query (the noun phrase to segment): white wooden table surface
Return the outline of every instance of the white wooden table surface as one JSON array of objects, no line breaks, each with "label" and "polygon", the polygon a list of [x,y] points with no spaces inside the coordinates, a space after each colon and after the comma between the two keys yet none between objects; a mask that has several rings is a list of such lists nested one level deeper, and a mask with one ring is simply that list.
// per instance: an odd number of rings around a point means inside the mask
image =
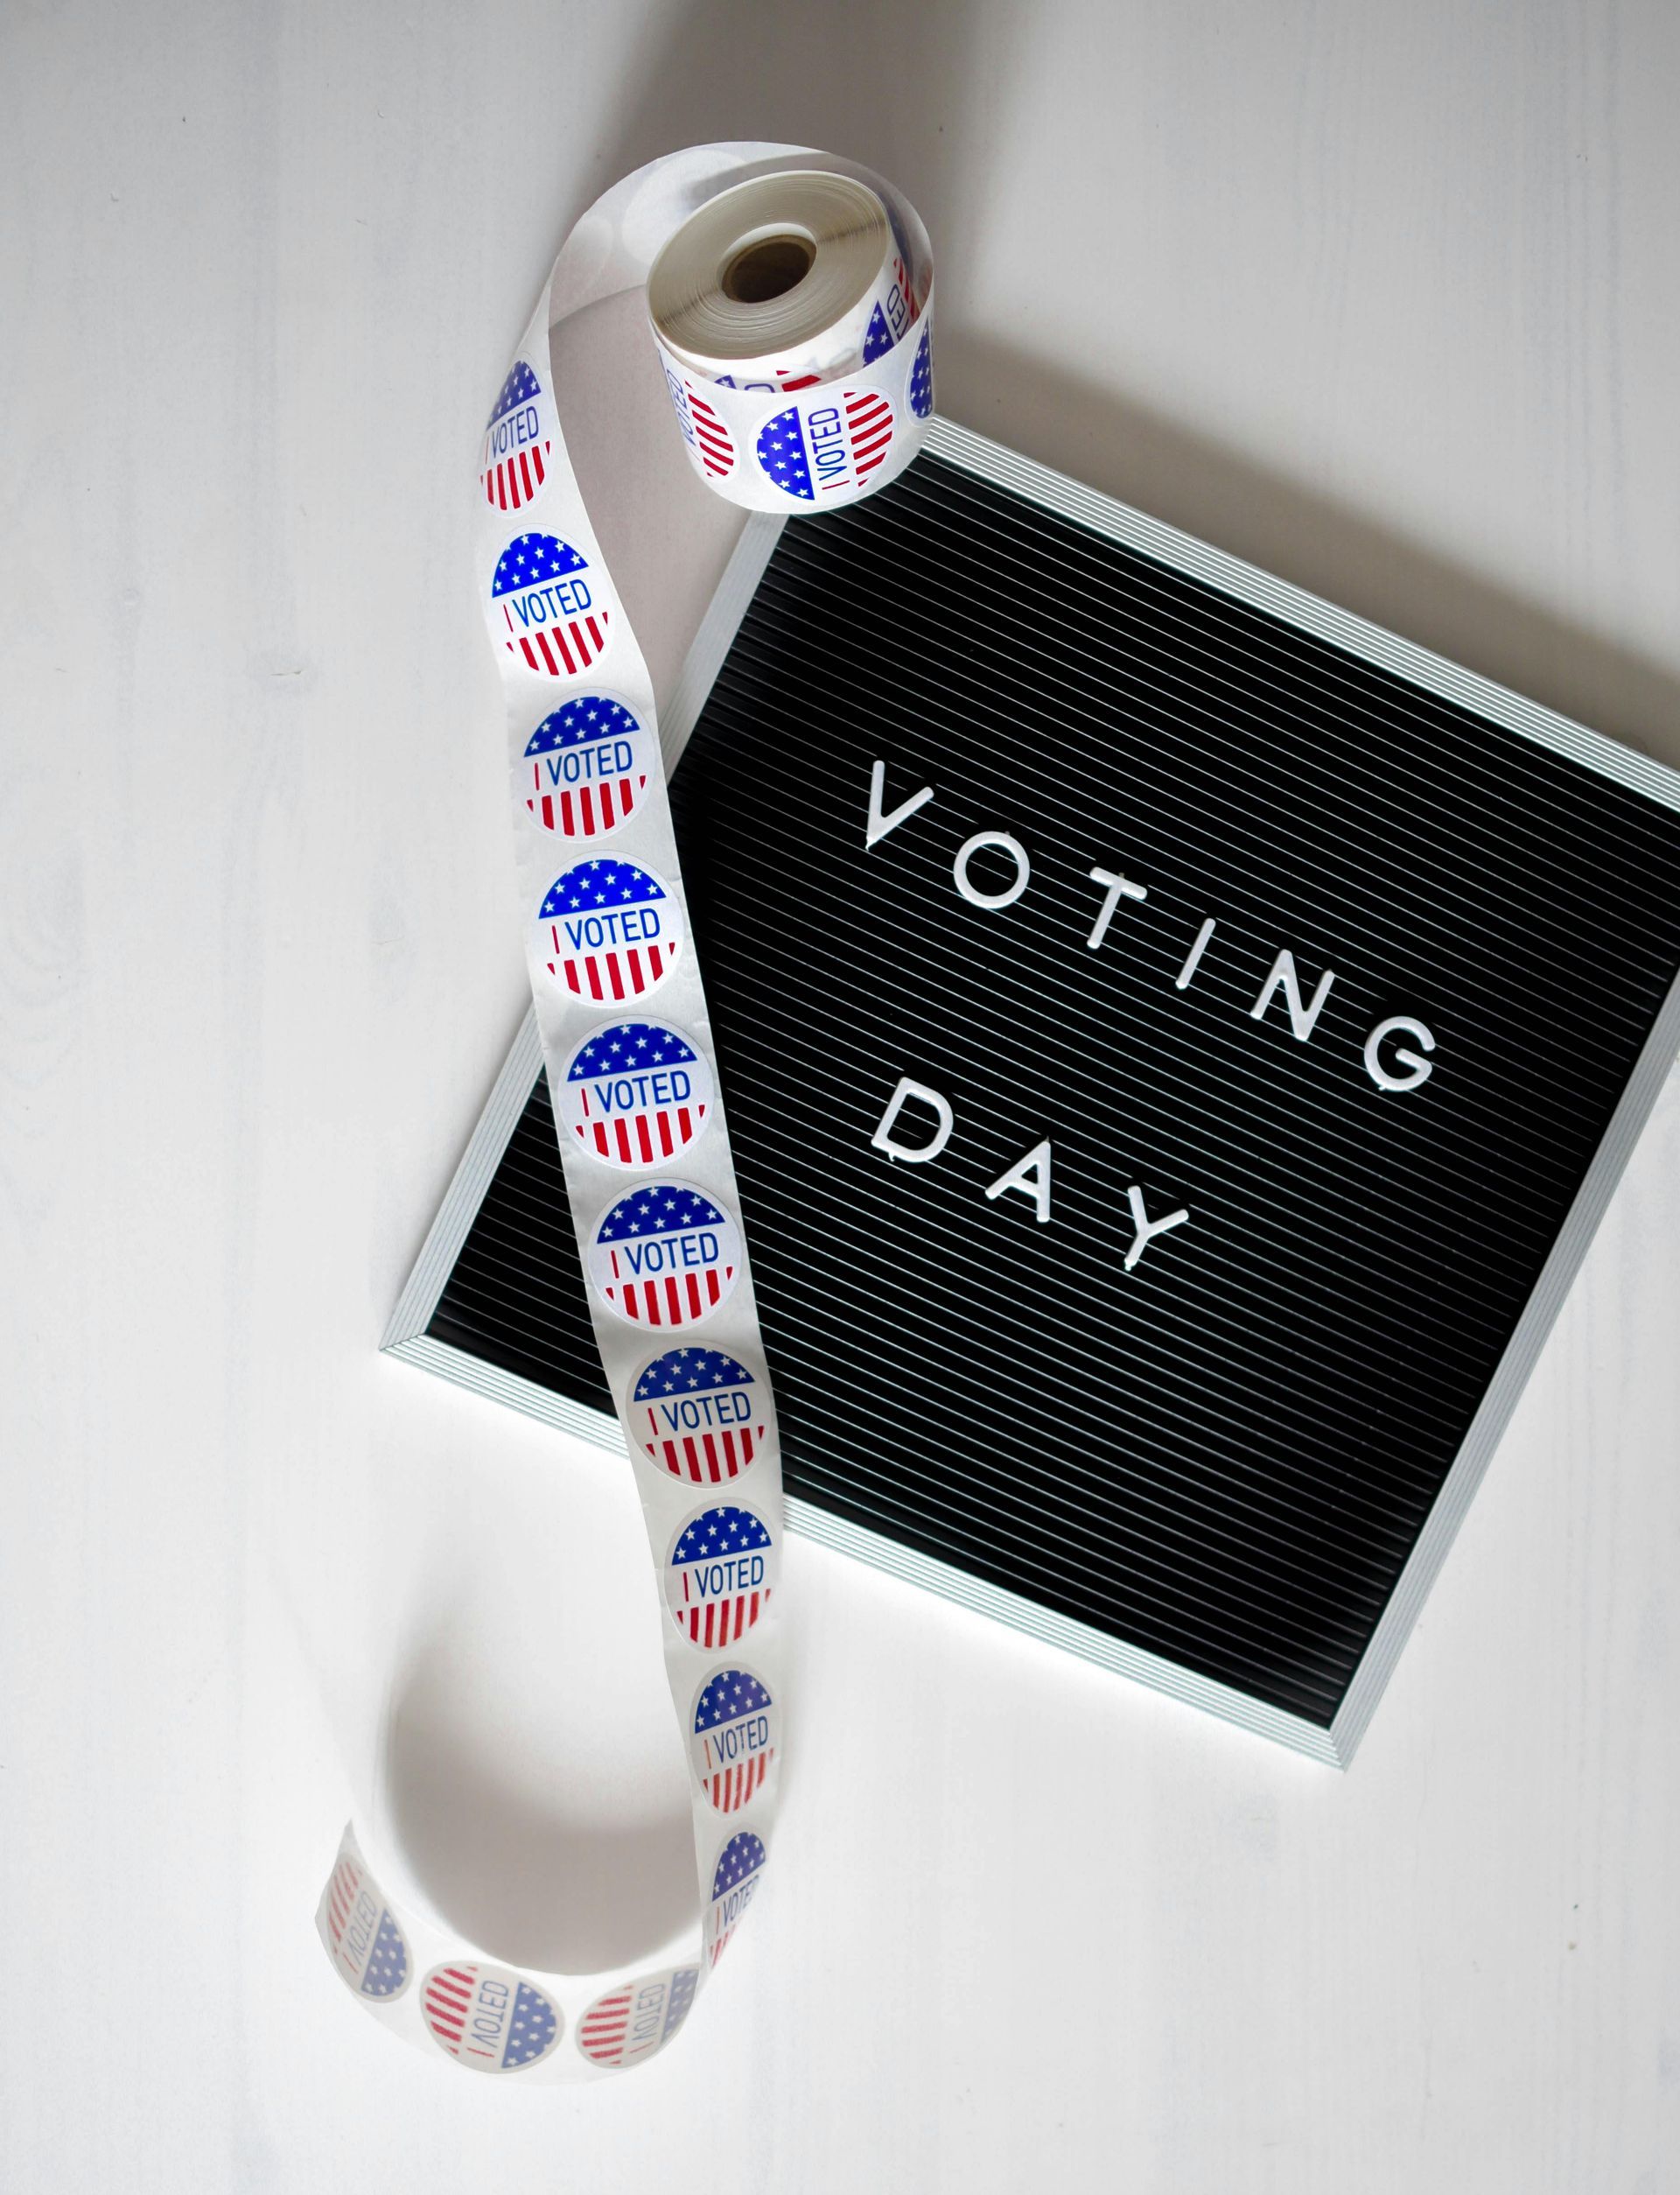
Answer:
[{"label": "white wooden table surface", "polygon": [[[663,1726],[621,1703],[652,1643],[622,1477],[539,1428],[374,1356],[376,1337],[521,1010],[494,690],[458,542],[475,434],[564,225],[599,186],[658,151],[718,135],[801,137],[872,162],[910,190],[942,252],[941,404],[967,422],[1678,764],[1679,16],[1662,0],[1292,4],[1272,0],[738,5],[15,0],[0,22],[0,2183],[46,2191],[691,2188],[695,2195],[1121,2187],[1158,2195],[1649,2195],[1680,2188],[1680,1086],[1670,1083],[1353,1772],[1339,1778],[806,1546],[793,1550],[803,1721],[774,1887],[679,2048],[617,2086],[523,2094],[401,2050],[357,2012],[312,1936],[312,1901],[381,1722],[404,1774],[405,1832],[443,1899],[496,1925],[562,1862],[591,1888],[585,1909],[527,1915],[526,1931],[612,1930],[626,1862],[657,1872],[672,1786]],[[690,602],[626,578],[668,674]]]}]

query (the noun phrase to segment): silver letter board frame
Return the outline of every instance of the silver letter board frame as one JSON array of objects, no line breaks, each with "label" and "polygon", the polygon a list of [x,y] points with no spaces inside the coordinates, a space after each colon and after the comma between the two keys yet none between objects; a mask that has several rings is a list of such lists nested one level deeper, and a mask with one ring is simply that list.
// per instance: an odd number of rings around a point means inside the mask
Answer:
[{"label": "silver letter board frame", "polygon": [[[705,956],[784,1430],[801,1420],[802,1331],[812,1357],[831,1357],[831,1329],[814,1300],[810,1320],[778,1331],[778,1289],[793,1288],[822,1259],[808,1239],[782,1276],[775,1266],[782,1236],[799,1236],[796,1206],[780,1210],[775,1194],[791,1161],[766,1140],[766,1164],[755,1158],[752,1074],[732,1057],[732,1014],[739,1009],[740,1052],[786,971],[772,968],[762,999],[750,997],[765,937],[751,933],[761,900],[727,904],[763,833],[788,821],[782,867],[803,857],[802,829],[824,832],[817,880],[835,880],[841,896],[814,917],[825,940],[871,894],[887,894],[869,920],[900,961],[917,963],[933,999],[989,956],[1036,976],[1001,1020],[1033,1020],[1031,997],[1047,999],[1034,1053],[989,1078],[929,1025],[921,1050],[913,1015],[893,1034],[874,1036],[828,1160],[892,1239],[892,1263],[868,1285],[889,1294],[901,1266],[931,1276],[943,1257],[953,1290],[916,1346],[920,1358],[934,1357],[974,1295],[977,1332],[1003,1332],[1029,1355],[1050,1334],[1055,1350],[1057,1313],[1046,1294],[1053,1228],[1039,1229],[1032,1175],[1019,1192],[984,1200],[993,1177],[1020,1163],[1040,1135],[1056,1135],[1057,1241],[1109,1239],[1092,1249],[1093,1323],[1040,1380],[1048,1426],[1067,1395],[1093,1414],[1064,1459],[1074,1479],[1046,1479],[1030,1508],[1011,1510],[1012,1478],[1032,1471],[1036,1448],[1019,1448],[997,1479],[984,1479],[984,1455],[1006,1448],[1005,1426],[1033,1439],[1034,1387],[1016,1385],[989,1427],[976,1399],[1010,1367],[980,1367],[980,1384],[957,1394],[965,1372],[956,1357],[918,1393],[899,1460],[878,1460],[879,1439],[891,1448],[891,1393],[885,1408],[858,1413],[860,1378],[874,1378],[891,1353],[891,1322],[905,1322],[904,1304],[884,1304],[878,1355],[853,1366],[842,1387],[810,1387],[854,1447],[836,1433],[836,1470],[861,1470],[858,1500],[814,1462],[803,1480],[790,1448],[788,1519],[796,1532],[1332,1764],[1348,1764],[1680,1045],[1680,936],[1644,926],[1634,898],[1666,908],[1680,872],[1680,774],[946,420],[935,418],[927,457],[882,497],[808,528],[750,517],[659,726],[670,769],[700,726],[707,770],[726,779],[689,820],[689,835],[718,839],[718,938],[706,936],[706,908],[699,908]],[[1255,1336],[1255,1364],[1284,1361],[1286,1376],[1257,1417],[1236,1386],[1220,1401],[1220,1368],[1248,1348],[1247,1328],[1214,1330],[1199,1382],[1174,1392],[1175,1357],[1150,1362],[1147,1334],[1116,1342],[1100,1377],[1089,1377],[1090,1351],[1141,1305],[1140,1317],[1172,1318],[1178,1275],[1219,1271],[1225,1244],[1245,1241],[1256,1211],[1282,1231],[1256,1254],[1266,1287],[1244,1297],[1242,1262],[1229,1267],[1234,1297],[1258,1329],[1270,1320],[1273,1283],[1287,1305],[1286,1246],[1346,1193],[1345,1225],[1381,1224],[1365,1245],[1379,1261],[1404,1216],[1367,1217],[1375,1183],[1387,1183],[1411,1151],[1433,1180],[1436,1160],[1421,1124],[1453,1120],[1454,1090],[1483,1074],[1480,1145],[1441,1160],[1440,1212],[1463,1209],[1464,1166],[1495,1177],[1565,1114],[1520,1119],[1522,1083],[1499,1084],[1507,1071],[1538,1085],[1560,1068],[1591,1015],[1633,1027],[1619,1064],[1607,1058],[1598,1085],[1576,1094],[1592,1119],[1546,1179],[1558,1188],[1554,1212],[1481,1372],[1440,1401],[1450,1438],[1432,1478],[1407,1482],[1408,1441],[1429,1427],[1408,1423],[1408,1395],[1427,1385],[1446,1340],[1411,1353],[1383,1326],[1384,1299],[1359,1296],[1367,1258],[1353,1258],[1331,1287],[1335,1236],[1326,1236],[1299,1287],[1318,1287],[1317,1308],[1298,1308],[1293,1329]],[[521,1124],[549,1142],[536,1036],[527,1015],[388,1327],[383,1348],[478,1393],[623,1454],[619,1421],[576,1396],[450,1339],[450,1319],[440,1314]],[[1498,872],[1503,843],[1556,844],[1558,874],[1614,871],[1606,908],[1614,920],[1585,921],[1594,995],[1545,992],[1558,945],[1534,946],[1472,1016],[1453,989],[1502,957],[1500,923],[1529,888],[1541,893],[1522,920],[1544,923],[1554,887],[1532,880],[1537,857]],[[1338,849],[1392,785],[1413,803],[1418,838],[1399,831],[1396,892],[1427,871],[1432,896],[1424,907],[1461,905],[1474,889],[1490,893],[1473,929],[1481,959],[1406,957],[1418,907],[1398,929],[1382,912],[1337,917],[1356,903],[1390,839],[1338,874]],[[1345,1379],[1376,1351],[1376,1373],[1352,1454],[1290,1491],[1291,1459],[1312,1436],[1299,1430],[1245,1476],[1229,1439],[1220,1448],[1220,1411],[1250,1445],[1302,1404],[1334,1421],[1340,1390],[1311,1402],[1316,1351],[1346,1312]],[[934,1166],[888,1166],[870,1139],[900,1075],[940,1085],[942,1072],[956,1093],[968,1156]],[[788,794],[753,810],[746,836],[731,847],[732,817],[757,798],[752,726],[767,722],[758,768],[774,770],[784,688],[809,677],[809,691],[788,705],[823,750],[797,757],[800,782],[816,787],[834,761],[836,817],[785,818]],[[952,889],[952,854],[975,833],[1021,832],[1034,860],[1018,930],[999,929],[1010,916],[967,903]],[[1034,1073],[1058,1041],[1072,1063],[1109,1023],[1079,1023],[1081,1014],[1118,1016],[1113,1119],[1087,1097],[1068,1147]],[[1294,1118],[1322,1119],[1322,1148],[1346,1151],[1354,1188],[1340,1189],[1336,1175],[1285,1224],[1292,1179],[1274,1172],[1263,1196],[1244,1197],[1242,1167],[1267,1166]],[[1131,1461],[1158,1430],[1149,1425],[1149,1396],[1161,1391],[1172,1424],[1194,1426],[1204,1411],[1213,1459],[1199,1483],[1164,1451],[1112,1495],[1112,1517],[1092,1528],[1087,1507],[1109,1498],[1102,1467],[1086,1470],[1096,1452]],[[1359,1041],[1385,1018],[1441,1025],[1429,1082],[1382,1086]],[[1427,1287],[1480,1287],[1518,1233],[1525,1187],[1516,1179],[1477,1266],[1464,1248]],[[1169,806],[1184,775],[1220,752],[1223,775],[1168,831],[1134,789],[1155,759]],[[1342,717],[1375,740],[1385,711],[1394,734],[1356,808],[1338,810],[1334,781],[1359,768],[1363,746],[1337,764]],[[978,1426],[977,1462],[928,1481],[921,1518],[895,1508],[894,1483],[913,1484],[917,1434],[934,1453],[956,1453]],[[1182,1134],[1141,1133],[1125,1112],[1127,1093],[1154,1072],[1182,1097]],[[1236,1140],[1249,1119],[1262,1123],[1247,1159],[1227,1176],[1194,1147],[1198,1126],[1234,1104]],[[864,850],[872,761],[886,761],[887,817],[925,782],[937,796],[870,852]],[[1131,1232],[1126,1191],[1138,1183],[1152,1219],[1185,1205],[1190,1224],[1151,1241],[1134,1274],[1120,1257]],[[962,746],[985,701],[962,679],[989,648],[1015,682],[970,749]],[[1220,806],[1226,785],[1247,786],[1193,873],[1174,876],[1185,834],[1196,834],[1195,813]],[[1508,998],[1531,981],[1531,1013],[1503,1029],[1515,1059],[1488,1047],[1473,1064],[1483,1023],[1508,1009]],[[1650,934],[1636,1006],[1620,998],[1618,936]],[[1221,976],[1211,951],[1186,982],[1185,943],[1216,916],[1213,943],[1234,941]],[[1046,695],[1036,735],[1017,755],[997,761],[1007,727]],[[860,623],[872,626],[869,657],[885,656],[875,697],[852,676]],[[1068,1581],[1053,1581],[1032,1548],[1037,1525],[1068,1552]],[[1296,869],[1247,902],[1248,878],[1269,876],[1278,845],[1296,847]],[[1296,772],[1301,798],[1279,803],[1251,768]],[[1463,781],[1462,842],[1429,843]],[[1312,1020],[1313,985],[1332,959],[1340,959],[1321,1023]],[[1200,1051],[1172,1054],[1190,1003],[1198,1003]],[[1099,783],[1121,728],[1137,734],[1121,775]],[[1186,1314],[1199,1336],[1219,1325],[1208,1296]],[[1390,1508],[1358,1512],[1364,1486],[1391,1487]],[[1129,1401],[1091,1402],[1110,1382],[1138,1378]],[[822,606],[845,628],[835,654],[825,654]],[[983,873],[984,853],[973,878],[1000,896],[1012,869]],[[1109,896],[1093,875],[1113,886],[1122,868],[1145,893]],[[861,1297],[837,1323],[869,1331],[869,1301]],[[1101,1577],[1099,1620],[1082,1616],[1086,1582]],[[678,830],[684,835],[684,786],[693,792],[697,773],[675,777]],[[821,1066],[801,1069],[804,1080],[778,1093],[779,1119]],[[1285,715],[1259,725],[1265,694],[1282,693]],[[1516,785],[1536,753],[1550,757],[1527,790]],[[1354,1147],[1358,1137],[1411,1135],[1413,1143]],[[1277,954],[1291,950],[1294,991],[1277,978]],[[722,712],[722,740],[706,748],[709,709]],[[1414,1247],[1385,1285],[1429,1259]],[[1578,1021],[1564,1026],[1564,997],[1582,999]],[[1265,1511],[1273,1487],[1295,1507]],[[1316,716],[1313,680],[1326,685],[1325,713]],[[1270,1665],[1267,1637],[1291,1633]],[[1293,761],[1291,726],[1308,722]],[[1296,1180],[1319,1145],[1295,1154]],[[1095,818],[1085,839],[1069,817]],[[847,1251],[836,1249],[836,1271],[847,1279]],[[762,613],[766,635],[754,635],[749,618]]]}]

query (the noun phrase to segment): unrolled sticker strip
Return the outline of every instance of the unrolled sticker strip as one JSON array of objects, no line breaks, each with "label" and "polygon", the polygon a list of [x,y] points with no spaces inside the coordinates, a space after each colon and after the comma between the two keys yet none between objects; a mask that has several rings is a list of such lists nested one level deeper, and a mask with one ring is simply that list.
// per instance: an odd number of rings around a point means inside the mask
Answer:
[{"label": "unrolled sticker strip", "polygon": [[519,1971],[459,1939],[409,1876],[395,1839],[372,1866],[354,1827],[346,1829],[317,1912],[318,1932],[338,1976],[367,2011],[438,2060],[529,2083],[600,2077],[642,2064],[678,2034],[767,1877],[787,1686],[780,1637],[781,1462],[709,1016],[690,937],[660,754],[653,686],[573,474],[550,359],[550,329],[610,295],[642,289],[677,431],[671,444],[710,489],[746,508],[800,515],[845,506],[891,482],[916,453],[933,406],[932,253],[914,208],[869,172],[802,148],[734,143],[696,148],[654,163],[606,192],[568,237],[490,412],[480,455],[477,556],[484,615],[503,677],[516,868],[529,920],[525,942],[567,1190],[604,1370],[618,1405],[665,1606],[663,1658],[688,1765],[696,1873],[692,1919],[676,1941],[638,1969],[584,1975]]}]

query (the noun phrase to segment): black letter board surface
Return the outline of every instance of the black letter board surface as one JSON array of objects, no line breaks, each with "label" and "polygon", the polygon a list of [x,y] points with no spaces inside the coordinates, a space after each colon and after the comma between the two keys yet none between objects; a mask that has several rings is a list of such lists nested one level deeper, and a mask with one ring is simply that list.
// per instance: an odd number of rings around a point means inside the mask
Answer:
[{"label": "black letter board surface", "polygon": [[[818,522],[751,520],[665,725],[687,890],[710,996],[796,1527],[1332,1762],[1348,1760],[1680,1041],[1680,778],[1620,747],[942,421],[927,456],[878,497]],[[387,1346],[450,1376],[619,1446],[592,1339],[532,1025],[528,1021],[395,1316]]]}]

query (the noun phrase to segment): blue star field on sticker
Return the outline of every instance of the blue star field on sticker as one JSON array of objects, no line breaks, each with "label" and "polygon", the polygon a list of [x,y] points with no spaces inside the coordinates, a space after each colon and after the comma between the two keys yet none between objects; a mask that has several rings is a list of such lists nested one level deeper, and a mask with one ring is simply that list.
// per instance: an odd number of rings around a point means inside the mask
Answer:
[{"label": "blue star field on sticker", "polygon": [[768,1529],[753,1512],[738,1507],[721,1506],[701,1512],[692,1520],[679,1537],[671,1560],[674,1567],[723,1555],[768,1549],[774,1544]]},{"label": "blue star field on sticker", "polygon": [[574,1083],[628,1071],[640,1071],[695,1062],[697,1055],[678,1033],[658,1025],[626,1021],[599,1033],[579,1049],[568,1071],[567,1081]]},{"label": "blue star field on sticker", "polygon": [[692,2005],[697,1987],[699,1969],[691,1966],[675,1970],[672,1976],[669,1997],[661,2036],[662,2040],[666,2039],[681,2026]]},{"label": "blue star field on sticker", "polygon": [[704,1227],[722,1227],[726,1224],[723,1213],[700,1192],[675,1186],[632,1193],[612,1209],[596,1230],[596,1242],[606,1244]]},{"label": "blue star field on sticker", "polygon": [[863,347],[863,363],[867,366],[891,349],[895,340],[880,305],[878,302],[872,309]]},{"label": "blue star field on sticker", "polygon": [[535,374],[523,361],[517,361],[506,378],[488,424],[492,424],[540,396],[541,388]]},{"label": "blue star field on sticker", "polygon": [[696,1736],[705,1729],[766,1710],[773,1703],[769,1693],[756,1677],[740,1670],[729,1670],[712,1679],[703,1691],[696,1712],[694,1727]]},{"label": "blue star field on sticker", "polygon": [[933,410],[934,390],[931,354],[931,326],[924,328],[914,364],[909,387],[909,401],[913,413],[919,418],[927,418]]},{"label": "blue star field on sticker", "polygon": [[522,1982],[517,1989],[508,2041],[501,2059],[505,2067],[511,2069],[528,2063],[542,2056],[554,2041],[557,2026],[556,2011],[544,1995]]},{"label": "blue star field on sticker", "polygon": [[557,878],[542,902],[539,919],[550,922],[570,913],[587,913],[598,908],[647,904],[665,900],[667,894],[659,881],[636,866],[604,858],[575,866]]},{"label": "blue star field on sticker", "polygon": [[757,1384],[748,1369],[724,1352],[695,1347],[687,1347],[665,1352],[648,1365],[637,1381],[632,1399],[640,1402],[671,1395],[715,1392]]},{"label": "blue star field on sticker", "polygon": [[400,1993],[406,1981],[408,1969],[407,1950],[400,1929],[388,1911],[383,1911],[364,1976],[360,1985],[361,1993],[374,1998],[387,1998]]},{"label": "blue star field on sticker", "polygon": [[528,758],[616,737],[633,736],[641,729],[636,719],[620,705],[598,695],[577,698],[544,719],[532,735],[524,751]]},{"label": "blue star field on sticker", "polygon": [[774,417],[759,434],[757,448],[760,463],[778,486],[804,501],[816,500],[798,422],[797,409],[790,409]]},{"label": "blue star field on sticker", "polygon": [[764,1843],[759,1836],[748,1830],[738,1833],[728,1841],[718,1859],[714,1875],[712,1898],[716,1902],[765,1866],[767,1856]]},{"label": "blue star field on sticker", "polygon": [[585,560],[566,543],[554,536],[533,532],[516,536],[508,545],[497,563],[492,593],[498,598],[589,569]]}]

